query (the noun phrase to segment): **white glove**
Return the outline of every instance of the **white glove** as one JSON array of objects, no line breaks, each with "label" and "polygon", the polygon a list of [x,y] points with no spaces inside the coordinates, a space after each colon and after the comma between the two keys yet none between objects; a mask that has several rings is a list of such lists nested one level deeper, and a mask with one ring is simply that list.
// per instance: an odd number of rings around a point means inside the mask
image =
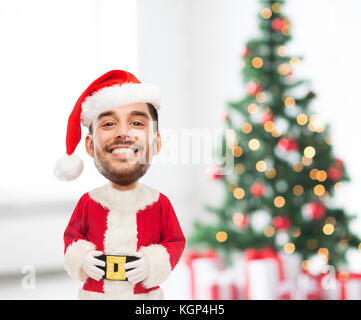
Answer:
[{"label": "white glove", "polygon": [[105,273],[103,270],[95,266],[100,266],[105,267],[105,262],[99,259],[94,258],[103,254],[103,252],[99,251],[92,250],[87,253],[84,258],[81,267],[85,274],[89,277],[97,281],[98,281],[102,278]]},{"label": "white glove", "polygon": [[142,252],[135,252],[133,255],[139,258],[138,260],[126,263],[124,266],[126,270],[133,268],[135,269],[128,271],[127,270],[125,274],[131,284],[134,285],[144,280],[148,276],[149,272],[149,264],[144,255]]}]

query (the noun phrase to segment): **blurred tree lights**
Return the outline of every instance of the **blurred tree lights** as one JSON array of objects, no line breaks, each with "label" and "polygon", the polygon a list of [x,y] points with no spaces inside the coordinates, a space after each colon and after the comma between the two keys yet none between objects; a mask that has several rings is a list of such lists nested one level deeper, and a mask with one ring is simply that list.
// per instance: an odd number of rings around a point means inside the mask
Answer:
[{"label": "blurred tree lights", "polygon": [[206,209],[217,217],[217,223],[211,225],[196,221],[190,243],[194,245],[218,248],[228,253],[232,250],[243,250],[250,247],[260,248],[269,245],[288,254],[299,253],[303,259],[302,267],[307,269],[308,259],[315,255],[322,257],[330,264],[339,267],[344,264],[347,247],[360,247],[360,240],[349,230],[349,223],[352,217],[345,214],[343,209],[332,207],[329,200],[335,193],[342,183],[349,180],[344,163],[333,155],[329,129],[310,109],[310,104],[315,98],[315,93],[308,89],[307,81],[294,79],[294,69],[299,66],[302,58],[288,55],[287,43],[291,40],[291,21],[281,12],[285,1],[259,0],[262,6],[258,16],[260,33],[259,37],[248,41],[241,54],[243,79],[246,93],[245,97],[239,101],[229,102],[222,116],[226,129],[221,148],[216,154],[223,156],[230,151],[234,158],[233,173],[222,174],[223,167],[214,168],[210,178],[223,183],[227,191],[222,204],[218,208],[206,204]]}]

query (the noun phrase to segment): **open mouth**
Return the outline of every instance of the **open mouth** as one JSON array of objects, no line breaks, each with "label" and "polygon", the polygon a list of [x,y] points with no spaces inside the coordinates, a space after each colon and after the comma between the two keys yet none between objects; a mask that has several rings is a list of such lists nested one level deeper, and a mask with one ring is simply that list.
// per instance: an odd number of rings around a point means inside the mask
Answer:
[{"label": "open mouth", "polygon": [[120,147],[119,146],[112,148],[110,151],[112,154],[118,157],[125,157],[129,156],[133,157],[133,156],[137,155],[138,151],[139,151],[138,148],[129,146],[130,147]]}]

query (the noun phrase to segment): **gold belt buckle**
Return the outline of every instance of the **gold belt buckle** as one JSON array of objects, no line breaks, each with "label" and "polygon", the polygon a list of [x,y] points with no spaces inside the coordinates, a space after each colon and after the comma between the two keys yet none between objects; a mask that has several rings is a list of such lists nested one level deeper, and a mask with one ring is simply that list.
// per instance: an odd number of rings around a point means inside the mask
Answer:
[{"label": "gold belt buckle", "polygon": [[126,256],[106,256],[106,279],[111,280],[126,280],[124,264],[126,263]]}]

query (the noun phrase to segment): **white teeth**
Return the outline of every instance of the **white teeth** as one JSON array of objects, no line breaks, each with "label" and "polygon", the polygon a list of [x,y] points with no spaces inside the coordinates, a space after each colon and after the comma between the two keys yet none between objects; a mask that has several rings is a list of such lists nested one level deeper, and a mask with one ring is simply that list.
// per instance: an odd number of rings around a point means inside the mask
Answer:
[{"label": "white teeth", "polygon": [[128,153],[133,155],[134,154],[134,150],[131,148],[117,148],[113,150],[112,153],[121,154],[123,154]]}]

